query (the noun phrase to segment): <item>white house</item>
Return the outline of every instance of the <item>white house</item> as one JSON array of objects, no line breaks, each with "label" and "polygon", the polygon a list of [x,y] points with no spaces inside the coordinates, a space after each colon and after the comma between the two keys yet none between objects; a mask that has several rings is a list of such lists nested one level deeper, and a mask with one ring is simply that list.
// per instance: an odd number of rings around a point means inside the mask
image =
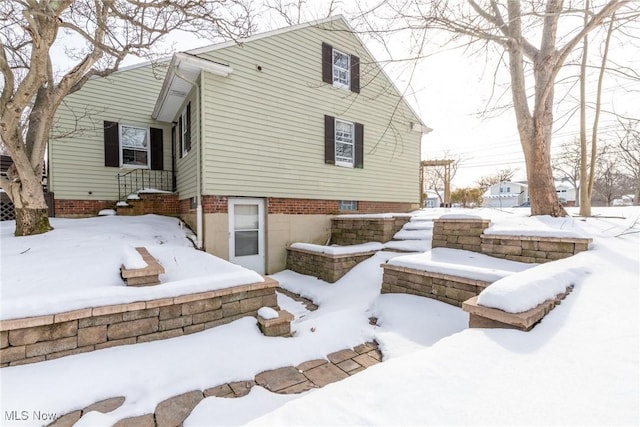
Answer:
[{"label": "white house", "polygon": [[505,181],[492,185],[483,195],[483,207],[503,208],[519,206],[530,201],[529,200],[528,185],[523,182],[516,182]]}]

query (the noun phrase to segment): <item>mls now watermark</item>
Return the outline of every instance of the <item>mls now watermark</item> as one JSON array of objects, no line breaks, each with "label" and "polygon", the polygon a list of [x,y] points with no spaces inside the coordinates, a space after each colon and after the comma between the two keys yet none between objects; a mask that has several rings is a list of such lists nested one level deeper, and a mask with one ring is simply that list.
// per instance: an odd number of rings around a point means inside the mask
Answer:
[{"label": "mls now watermark", "polygon": [[58,418],[56,413],[37,410],[28,411],[26,410],[12,410],[8,411],[4,411],[4,421],[47,421],[51,422]]}]

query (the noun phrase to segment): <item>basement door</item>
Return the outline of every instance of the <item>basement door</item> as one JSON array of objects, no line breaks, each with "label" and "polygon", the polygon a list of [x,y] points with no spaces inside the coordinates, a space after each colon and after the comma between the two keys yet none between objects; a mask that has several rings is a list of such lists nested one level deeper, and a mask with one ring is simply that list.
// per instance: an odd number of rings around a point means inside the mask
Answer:
[{"label": "basement door", "polygon": [[229,227],[229,260],[233,263],[238,264],[261,274],[265,274],[265,254],[264,199],[229,198],[228,203]]}]

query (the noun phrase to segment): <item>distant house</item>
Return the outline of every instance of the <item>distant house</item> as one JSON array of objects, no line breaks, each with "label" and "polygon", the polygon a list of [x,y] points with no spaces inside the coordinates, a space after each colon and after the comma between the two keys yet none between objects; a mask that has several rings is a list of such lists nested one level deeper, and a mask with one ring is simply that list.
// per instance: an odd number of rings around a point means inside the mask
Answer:
[{"label": "distant house", "polygon": [[407,103],[342,16],[255,35],[239,43],[229,42],[174,54],[171,59],[158,64],[142,64],[123,69],[106,78],[92,78],[77,92],[67,97],[55,120],[59,130],[81,130],[71,136],[49,140],[49,190],[55,194],[56,216],[92,215],[142,189],[168,191],[175,199],[172,213],[187,222],[198,234],[198,242],[206,251],[259,272],[275,272],[284,268],[287,244],[298,241],[324,243],[329,237],[331,216],[342,213],[370,213],[411,211],[419,206],[419,172],[422,135],[430,131]]},{"label": "distant house", "polygon": [[504,208],[518,206],[522,205],[529,201],[528,185],[523,182],[515,182],[505,181],[492,185],[483,195],[483,207],[500,208]]},{"label": "distant house", "polygon": [[612,206],[632,206],[634,203],[634,195],[632,194],[627,194],[613,200],[612,202]]},{"label": "distant house", "polygon": [[571,207],[576,206],[576,190],[573,185],[565,181],[555,181],[555,185],[556,191],[558,198],[563,205]]},{"label": "distant house", "polygon": [[[442,201],[437,191],[431,190],[427,190],[424,192],[426,196],[424,204],[425,203],[424,207],[429,208],[433,208],[440,207]],[[443,191],[442,189],[441,192]]]}]

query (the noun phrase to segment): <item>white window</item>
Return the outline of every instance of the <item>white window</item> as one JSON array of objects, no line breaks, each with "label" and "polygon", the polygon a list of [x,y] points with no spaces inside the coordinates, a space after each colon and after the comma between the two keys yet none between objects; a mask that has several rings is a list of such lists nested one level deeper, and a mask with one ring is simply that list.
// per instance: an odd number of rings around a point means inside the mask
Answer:
[{"label": "white window", "polygon": [[144,128],[126,125],[120,125],[120,139],[121,161],[121,166],[140,167],[149,167],[150,155],[150,136],[148,128]]},{"label": "white window", "polygon": [[354,123],[335,119],[335,164],[341,166],[353,167],[354,163]]},{"label": "white window", "polygon": [[339,201],[339,210],[342,211],[357,211],[358,207],[357,201],[355,201],[351,200],[351,201],[350,201],[343,200]]},{"label": "white window", "polygon": [[333,49],[333,82],[334,86],[350,89],[350,56],[336,49]]}]

